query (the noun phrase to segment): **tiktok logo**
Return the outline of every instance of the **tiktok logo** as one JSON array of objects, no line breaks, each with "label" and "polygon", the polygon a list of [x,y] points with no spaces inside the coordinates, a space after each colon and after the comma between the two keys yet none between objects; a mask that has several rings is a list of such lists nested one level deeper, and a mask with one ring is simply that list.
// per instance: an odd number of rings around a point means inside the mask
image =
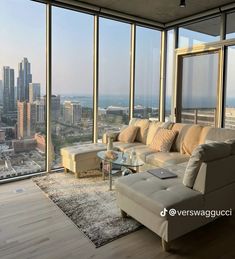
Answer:
[{"label": "tiktok logo", "polygon": [[165,217],[168,210],[165,208],[160,212],[160,216],[162,217]]}]

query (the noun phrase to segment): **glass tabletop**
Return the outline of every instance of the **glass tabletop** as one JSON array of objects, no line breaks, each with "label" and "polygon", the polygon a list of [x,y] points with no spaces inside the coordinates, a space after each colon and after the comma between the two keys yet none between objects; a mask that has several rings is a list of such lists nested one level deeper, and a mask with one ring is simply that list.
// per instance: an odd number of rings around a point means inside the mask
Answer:
[{"label": "glass tabletop", "polygon": [[106,157],[106,151],[99,151],[97,154],[98,157],[103,160],[116,165],[131,167],[138,167],[144,165],[144,162],[141,160],[137,158],[135,159],[130,159],[130,158],[129,154],[123,153],[124,152],[113,151],[117,154],[117,158],[113,160]]}]

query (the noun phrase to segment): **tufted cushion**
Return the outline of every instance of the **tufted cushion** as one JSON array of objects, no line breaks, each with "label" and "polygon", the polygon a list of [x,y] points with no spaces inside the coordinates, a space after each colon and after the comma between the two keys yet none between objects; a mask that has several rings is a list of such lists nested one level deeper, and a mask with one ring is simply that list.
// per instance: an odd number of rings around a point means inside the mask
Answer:
[{"label": "tufted cushion", "polygon": [[177,132],[172,130],[164,129],[159,128],[156,133],[149,147],[156,151],[165,152],[169,152],[177,134]]},{"label": "tufted cushion", "polygon": [[139,128],[135,126],[129,125],[129,126],[123,129],[118,136],[118,141],[120,141],[126,143],[133,143],[136,137],[137,133],[139,129]]},{"label": "tufted cushion", "polygon": [[182,143],[181,149],[181,153],[191,155],[194,149],[198,146],[202,129],[203,129],[203,127],[199,125],[193,125],[193,126],[189,128]]},{"label": "tufted cushion", "polygon": [[[116,190],[130,199],[139,204],[146,209],[156,214],[157,217],[164,208],[187,209],[194,207],[201,207],[203,203],[202,195],[198,192],[184,186],[181,179],[183,172],[175,172],[173,173],[177,173],[178,177],[176,178],[162,180],[146,172],[130,175],[117,179],[115,186]],[[166,215],[166,219],[171,216]]]},{"label": "tufted cushion", "polygon": [[231,153],[231,145],[223,142],[211,142],[213,143],[199,145],[193,152],[188,163],[184,176],[183,180],[183,184],[187,186],[188,187],[192,188],[202,163],[202,162],[206,162],[215,160],[223,158],[229,156]]}]

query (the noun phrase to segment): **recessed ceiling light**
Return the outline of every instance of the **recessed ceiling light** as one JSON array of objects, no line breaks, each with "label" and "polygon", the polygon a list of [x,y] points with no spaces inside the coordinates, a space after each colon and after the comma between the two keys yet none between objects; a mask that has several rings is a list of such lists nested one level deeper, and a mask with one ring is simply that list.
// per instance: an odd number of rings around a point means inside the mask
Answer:
[{"label": "recessed ceiling light", "polygon": [[186,6],[186,0],[180,0],[180,5],[178,5],[182,8],[185,8]]}]

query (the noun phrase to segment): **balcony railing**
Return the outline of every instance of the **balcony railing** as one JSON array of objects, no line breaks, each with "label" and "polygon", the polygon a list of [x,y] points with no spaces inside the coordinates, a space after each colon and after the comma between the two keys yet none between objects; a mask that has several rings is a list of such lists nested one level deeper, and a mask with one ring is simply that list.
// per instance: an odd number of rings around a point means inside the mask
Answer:
[{"label": "balcony railing", "polygon": [[181,119],[182,123],[197,124],[205,125],[210,126],[216,126],[216,108],[190,108],[186,109],[182,109],[181,115]]}]

